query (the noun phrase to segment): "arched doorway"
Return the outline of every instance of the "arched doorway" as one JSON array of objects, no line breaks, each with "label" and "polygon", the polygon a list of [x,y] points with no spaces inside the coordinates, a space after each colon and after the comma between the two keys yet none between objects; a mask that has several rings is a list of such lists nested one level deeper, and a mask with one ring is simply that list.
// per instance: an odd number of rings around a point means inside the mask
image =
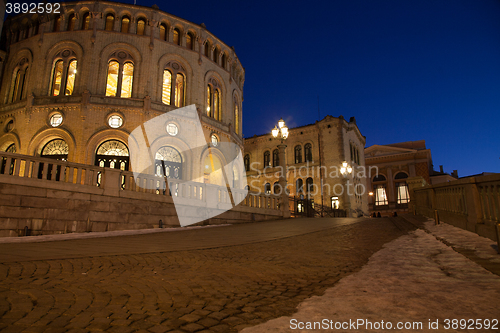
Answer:
[{"label": "arched doorway", "polygon": [[104,142],[96,149],[95,166],[105,167],[127,171],[129,170],[129,160],[130,160],[128,147],[122,142],[117,140],[109,140]]},{"label": "arched doorway", "polygon": [[175,179],[182,179],[182,157],[178,151],[174,148],[169,146],[164,146],[159,148],[155,155],[155,175]]}]

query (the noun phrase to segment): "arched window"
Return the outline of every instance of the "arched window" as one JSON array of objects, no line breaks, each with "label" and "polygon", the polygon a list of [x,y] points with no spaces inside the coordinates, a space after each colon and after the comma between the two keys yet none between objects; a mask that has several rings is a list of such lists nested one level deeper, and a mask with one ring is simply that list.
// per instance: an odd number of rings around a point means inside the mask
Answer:
[{"label": "arched window", "polygon": [[60,15],[59,15],[55,17],[53,32],[57,32],[61,31],[62,16]]},{"label": "arched window", "polygon": [[222,95],[220,85],[218,81],[214,78],[210,78],[207,87],[207,116],[214,118],[219,121],[222,121]]},{"label": "arched window", "polygon": [[298,163],[302,163],[302,147],[299,145],[297,145],[294,149],[295,161],[296,165]]},{"label": "arched window", "polygon": [[29,63],[27,59],[23,57],[14,69],[11,84],[10,102],[15,102],[24,99],[26,96],[27,74],[28,76]]},{"label": "arched window", "polygon": [[121,27],[120,31],[123,33],[127,33],[129,32],[130,18],[127,16],[123,16],[121,20]]},{"label": "arched window", "polygon": [[311,162],[313,161],[312,156],[312,145],[309,143],[307,143],[304,147],[304,154],[305,162]]},{"label": "arched window", "polygon": [[298,195],[302,193],[303,193],[303,180],[300,178],[299,177],[296,181],[296,194]]},{"label": "arched window", "polygon": [[310,193],[314,191],[314,186],[313,179],[310,177],[306,179],[306,189],[307,193]]},{"label": "arched window", "polygon": [[160,39],[166,41],[167,39],[167,28],[166,24],[162,23],[160,26]]},{"label": "arched window", "polygon": [[377,175],[373,178],[373,182],[375,182],[386,181],[386,177],[383,175]]},{"label": "arched window", "polygon": [[144,35],[145,31],[146,22],[144,18],[143,20],[142,18],[137,21],[137,35]]},{"label": "arched window", "polygon": [[73,57],[75,57],[75,53],[70,50],[65,50],[60,52],[56,55],[56,59],[53,66],[51,81],[51,89],[50,94],[51,96],[72,95],[74,90],[75,82],[77,71],[77,60]]},{"label": "arched window", "polygon": [[250,158],[249,154],[246,154],[244,157],[244,163],[245,171],[250,171]]},{"label": "arched window", "polygon": [[239,101],[237,97],[235,95],[233,100],[234,104],[234,129],[236,134],[239,134],[240,130],[240,121],[239,123],[240,116],[239,105]]},{"label": "arched window", "polygon": [[177,45],[180,45],[180,32],[178,28],[175,28],[173,31],[173,43]]},{"label": "arched window", "polygon": [[165,67],[163,75],[162,102],[168,105],[174,105],[177,107],[181,107],[185,105],[185,86],[186,88],[185,69],[181,65],[176,62],[169,62]]},{"label": "arched window", "polygon": [[273,167],[278,167],[279,165],[279,151],[280,150],[276,149],[274,150],[273,151]]},{"label": "arched window", "polygon": [[384,205],[388,205],[388,201],[386,191],[386,177],[383,175],[377,175],[373,178],[372,183],[379,183],[373,185],[374,191],[375,201],[375,205],[378,206]]},{"label": "arched window", "polygon": [[227,57],[226,53],[223,53],[221,63],[221,65],[225,70],[227,66],[226,67],[227,63]]},{"label": "arched window", "polygon": [[123,170],[127,171],[129,167],[129,151],[127,146],[123,142],[116,140],[109,140],[104,142],[96,149],[95,166],[105,167]]},{"label": "arched window", "polygon": [[71,14],[68,19],[68,26],[67,31],[74,31],[76,26],[76,23],[77,19],[75,14]]},{"label": "arched window", "polygon": [[111,13],[107,14],[106,17],[105,30],[109,31],[113,31],[114,29],[115,18],[113,14]]},{"label": "arched window", "polygon": [[189,50],[194,50],[194,39],[195,41],[194,35],[190,32],[188,32],[186,36],[186,48],[191,49]]},{"label": "arched window", "polygon": [[264,188],[265,194],[270,194],[271,192],[271,185],[270,183],[266,183],[265,186],[265,190]]},{"label": "arched window", "polygon": [[182,178],[182,157],[178,151],[174,148],[169,146],[163,146],[156,152],[155,157],[155,175],[163,177],[165,176],[169,178],[180,179]]},{"label": "arched window", "polygon": [[90,13],[85,13],[82,17],[82,30],[89,30],[90,28]]},{"label": "arched window", "polygon": [[206,41],[205,42],[204,55],[207,57],[209,57],[210,53],[210,45],[208,40]]},{"label": "arched window", "polygon": [[113,96],[125,98],[131,98],[132,92],[134,69],[134,65],[132,57],[124,51],[117,51],[111,55],[111,59],[108,63],[107,83],[106,90],[106,96]]},{"label": "arched window", "polygon": [[220,53],[221,51],[219,46],[218,46],[214,49],[213,56],[213,60],[215,63],[219,63]]},{"label": "arched window", "polygon": [[264,168],[265,168],[271,165],[270,162],[270,153],[269,151],[265,151],[264,154]]},{"label": "arched window", "polygon": [[42,149],[41,153],[41,157],[49,158],[59,160],[67,160],[69,149],[68,145],[67,144],[64,140],[60,139],[56,139],[49,141]]}]

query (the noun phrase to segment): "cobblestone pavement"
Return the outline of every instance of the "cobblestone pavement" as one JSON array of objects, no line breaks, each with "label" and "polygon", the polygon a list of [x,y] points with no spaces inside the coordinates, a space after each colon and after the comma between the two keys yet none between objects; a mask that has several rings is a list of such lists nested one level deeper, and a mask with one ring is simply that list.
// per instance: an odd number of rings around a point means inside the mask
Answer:
[{"label": "cobblestone pavement", "polygon": [[[136,254],[127,254],[47,260],[29,260],[18,262],[5,262],[0,265],[0,332],[79,332],[102,331],[126,333],[131,332],[235,332],[245,327],[257,325],[270,319],[292,314],[299,303],[314,295],[320,295],[340,279],[360,269],[372,254],[381,249],[384,244],[408,232],[414,227],[400,219],[352,219],[352,224],[343,223],[325,230],[273,240],[265,238],[265,229],[261,232],[266,241],[248,244],[205,249]],[[237,238],[239,234],[247,232],[245,227],[231,226],[211,229],[220,238]],[[192,231],[163,233],[164,241],[175,240],[181,233],[188,243]],[[71,249],[75,253],[74,244],[83,244],[72,241],[57,242],[61,252]],[[92,240],[95,247],[104,246],[109,239]],[[156,235],[140,235],[141,242],[148,242],[148,237],[160,237]],[[9,244],[2,244],[2,251],[9,251]],[[288,228],[284,220],[281,227],[284,232]]]}]

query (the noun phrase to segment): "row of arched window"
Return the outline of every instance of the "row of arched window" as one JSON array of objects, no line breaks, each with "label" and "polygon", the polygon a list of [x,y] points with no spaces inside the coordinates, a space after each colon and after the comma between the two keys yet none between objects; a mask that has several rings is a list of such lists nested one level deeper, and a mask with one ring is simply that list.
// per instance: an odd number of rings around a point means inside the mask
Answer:
[{"label": "row of arched window", "polygon": [[[106,85],[105,95],[112,97],[131,98],[132,94],[134,75],[134,60],[128,52],[118,51],[111,55],[107,68]],[[72,95],[74,91],[78,64],[75,53],[70,50],[65,50],[57,54],[53,64],[50,85],[50,96],[65,96]],[[168,62],[165,67],[163,73],[161,99],[164,104],[179,107],[185,106],[186,86],[187,86],[185,70],[178,62]],[[29,59],[23,58],[15,67],[12,78],[8,102],[12,103],[26,98],[26,82],[29,66]],[[222,87],[218,80],[212,77],[207,85],[206,115],[222,122],[223,100]],[[240,100],[235,94],[233,100],[233,108],[234,130],[238,135],[240,132]]]},{"label": "row of arched window", "polygon": [[[372,181],[373,185],[373,190],[375,198],[375,205],[380,206],[389,205],[387,194],[387,178],[383,175],[379,174],[374,177]],[[399,172],[394,176],[395,184],[395,188],[397,196],[396,199],[398,205],[407,204],[410,198],[409,195],[408,186],[405,179],[409,176],[404,172]]]},{"label": "row of arched window", "polygon": [[[304,145],[304,155],[302,152],[302,145],[296,145],[294,149],[294,154],[295,160],[294,160],[296,164],[306,162],[313,162],[312,155],[312,144],[308,143]],[[279,160],[279,150],[275,148],[272,152],[272,161],[271,158],[271,152],[268,150],[265,151],[263,156],[264,168],[272,166],[273,167],[277,167],[280,165]],[[244,164],[246,172],[250,171],[251,162],[249,153],[244,156]]]}]

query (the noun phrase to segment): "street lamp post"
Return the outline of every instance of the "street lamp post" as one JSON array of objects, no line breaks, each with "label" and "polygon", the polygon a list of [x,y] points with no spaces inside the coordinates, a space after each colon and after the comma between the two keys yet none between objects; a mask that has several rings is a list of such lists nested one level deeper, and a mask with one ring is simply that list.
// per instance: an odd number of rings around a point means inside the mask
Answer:
[{"label": "street lamp post", "polygon": [[340,169],[340,173],[343,175],[344,179],[344,205],[346,212],[346,216],[350,218],[351,212],[351,204],[348,192],[349,181],[348,177],[352,172],[353,170],[351,166],[345,161],[344,160]]},{"label": "street lamp post", "polygon": [[279,183],[281,190],[281,199],[282,203],[281,207],[283,211],[283,217],[290,217],[290,212],[289,208],[287,188],[286,171],[285,150],[287,146],[285,145],[285,141],[288,137],[289,133],[288,128],[285,124],[285,121],[281,118],[278,122],[278,126],[275,126],[272,131],[272,134],[275,139],[278,139],[282,142],[278,145],[279,157],[279,166],[280,168]]}]

